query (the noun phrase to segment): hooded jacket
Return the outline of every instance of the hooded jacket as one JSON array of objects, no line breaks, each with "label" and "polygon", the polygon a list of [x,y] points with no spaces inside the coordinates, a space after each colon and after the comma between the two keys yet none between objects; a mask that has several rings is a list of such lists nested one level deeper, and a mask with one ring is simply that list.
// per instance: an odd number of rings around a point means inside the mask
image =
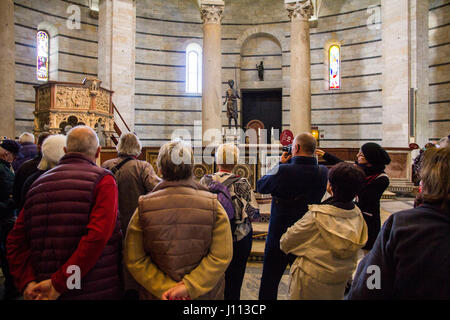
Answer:
[{"label": "hooded jacket", "polygon": [[[328,204],[310,205],[307,213],[291,227],[287,231],[281,238],[280,247],[286,253],[291,253],[298,256],[291,267],[291,275],[298,268],[317,281],[332,285],[344,285],[351,277],[357,263],[357,253],[365,244],[368,238],[367,226],[360,210],[357,206],[350,210],[345,210]],[[291,278],[291,286],[297,284],[299,279]]]}]

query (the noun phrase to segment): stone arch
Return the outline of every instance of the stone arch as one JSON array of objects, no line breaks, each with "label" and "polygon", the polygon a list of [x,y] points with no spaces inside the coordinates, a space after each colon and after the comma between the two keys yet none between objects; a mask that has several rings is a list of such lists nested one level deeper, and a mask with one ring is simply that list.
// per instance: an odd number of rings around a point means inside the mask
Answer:
[{"label": "stone arch", "polygon": [[44,20],[43,22],[39,23],[36,31],[46,31],[49,35],[50,39],[49,58],[49,80],[54,81],[58,81],[59,77],[58,75],[59,61],[59,53],[58,28],[53,24]]},{"label": "stone arch", "polygon": [[[280,46],[281,52],[285,51],[286,47],[286,43],[281,39],[285,39],[284,38],[282,30],[278,31],[275,31],[271,28],[265,25],[259,25],[245,30],[236,40],[237,47],[241,50],[246,41],[254,37],[261,36],[265,36],[273,39]],[[236,65],[240,67],[240,56],[236,56]]]},{"label": "stone arch", "polygon": [[[239,83],[241,88],[250,89],[278,88],[285,75],[283,68],[283,51],[284,45],[281,31],[267,26],[262,25],[248,28],[237,40],[240,55],[236,55],[235,65],[239,71]],[[270,53],[276,53],[276,56],[267,56],[261,55],[261,58],[251,64],[248,63],[256,58],[258,54],[263,53],[259,49],[253,50],[258,47],[260,39],[271,47]],[[257,81],[256,72],[252,74],[248,68],[255,69],[255,63],[259,63],[260,61],[264,60],[265,73],[268,72],[263,81]]]}]

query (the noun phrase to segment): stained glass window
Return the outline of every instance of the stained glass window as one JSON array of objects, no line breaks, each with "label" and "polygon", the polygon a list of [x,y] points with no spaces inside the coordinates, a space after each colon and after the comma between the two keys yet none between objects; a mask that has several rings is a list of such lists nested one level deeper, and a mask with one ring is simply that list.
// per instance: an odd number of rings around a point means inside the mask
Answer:
[{"label": "stained glass window", "polygon": [[37,34],[37,79],[40,81],[48,81],[49,69],[49,37],[47,32],[43,31],[39,31]]},{"label": "stained glass window", "polygon": [[187,46],[186,53],[186,93],[202,93],[202,49],[198,43],[192,43]]},{"label": "stained glass window", "polygon": [[336,45],[334,45],[330,47],[329,52],[329,88],[332,89],[340,89],[341,85],[340,84],[340,47]]}]

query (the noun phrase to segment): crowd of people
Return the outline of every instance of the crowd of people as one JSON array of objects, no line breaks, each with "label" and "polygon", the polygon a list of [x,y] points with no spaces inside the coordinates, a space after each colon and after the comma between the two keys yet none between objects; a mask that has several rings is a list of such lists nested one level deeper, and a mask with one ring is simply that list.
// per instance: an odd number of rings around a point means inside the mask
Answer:
[{"label": "crowd of people", "polygon": [[[188,300],[192,299],[239,300],[246,267],[253,241],[252,222],[259,221],[261,216],[254,192],[248,180],[232,173],[239,161],[239,150],[234,144],[221,144],[216,151],[217,172],[204,176],[198,183],[193,176],[193,152],[191,146],[181,141],[168,142],[159,149],[156,172],[149,163],[138,159],[143,146],[134,133],[123,133],[117,146],[117,157],[97,165],[101,149],[96,132],[87,126],[76,126],[65,135],[40,134],[35,145],[33,134],[23,133],[18,140],[3,140],[0,145],[0,257],[5,289],[5,299],[23,298],[27,300],[94,300],[98,299],[153,300]],[[284,152],[279,164],[256,182],[256,192],[272,195],[271,212],[265,248],[259,300],[277,300],[280,279],[289,265],[289,296],[291,300],[341,299],[450,298],[450,213],[450,156],[449,137],[444,138],[436,148],[430,147],[421,154],[419,173],[421,189],[417,207],[392,214],[381,227],[380,200],[390,181],[384,169],[391,161],[388,153],[378,144],[369,142],[361,146],[355,163],[349,163],[317,148],[315,139],[310,133],[300,133],[293,141],[291,152]]]}]

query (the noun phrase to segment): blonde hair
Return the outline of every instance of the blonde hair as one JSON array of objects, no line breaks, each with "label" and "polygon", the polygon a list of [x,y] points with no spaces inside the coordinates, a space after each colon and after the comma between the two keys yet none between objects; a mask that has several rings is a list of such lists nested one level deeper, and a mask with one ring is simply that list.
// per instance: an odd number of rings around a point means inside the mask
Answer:
[{"label": "blonde hair", "polygon": [[237,164],[239,160],[240,151],[238,147],[235,145],[231,143],[227,143],[225,144],[220,144],[217,149],[215,156],[216,160],[216,163],[220,165],[233,165],[233,166]]},{"label": "blonde hair", "polygon": [[166,143],[162,146],[159,152],[157,160],[157,167],[162,176],[163,179],[169,181],[175,181],[188,179],[192,176],[193,164],[193,152],[191,146],[185,142],[181,141],[174,141]]},{"label": "blonde hair", "polygon": [[120,137],[118,144],[116,148],[117,151],[119,155],[124,155],[139,156],[141,153],[142,145],[139,139],[135,134],[131,133],[123,133]]},{"label": "blonde hair", "polygon": [[424,152],[424,157],[420,173],[423,188],[421,196],[424,202],[428,202],[432,203],[441,204],[441,208],[447,213],[450,205],[450,148],[446,148],[435,148],[429,149]]}]

